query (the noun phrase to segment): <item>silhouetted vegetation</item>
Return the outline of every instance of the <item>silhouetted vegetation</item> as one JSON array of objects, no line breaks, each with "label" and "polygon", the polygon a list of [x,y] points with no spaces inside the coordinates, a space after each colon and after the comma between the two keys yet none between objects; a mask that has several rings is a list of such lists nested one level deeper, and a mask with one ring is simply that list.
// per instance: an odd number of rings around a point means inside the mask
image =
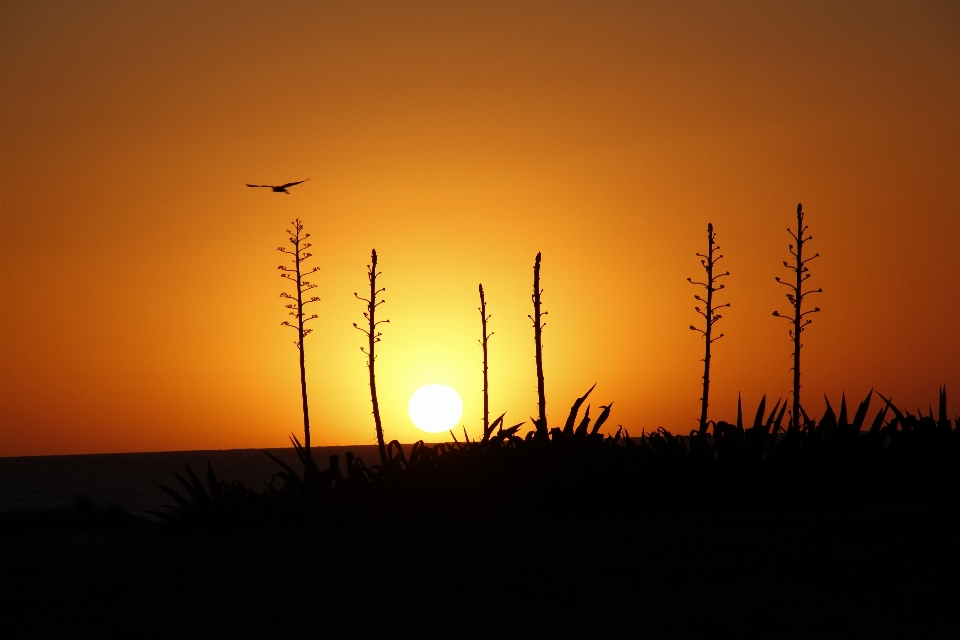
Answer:
[{"label": "silhouetted vegetation", "polygon": [[[271,455],[281,469],[262,492],[220,481],[208,467],[206,485],[190,470],[176,478],[185,494],[166,486],[161,488],[176,501],[162,514],[170,523],[307,521],[333,526],[433,521],[551,519],[591,514],[729,506],[767,508],[805,502],[819,505],[884,504],[921,495],[926,499],[955,498],[960,487],[960,417],[953,422],[946,416],[946,391],[940,390],[938,418],[904,413],[887,398],[868,427],[866,421],[873,394],[872,390],[850,417],[844,395],[837,414],[830,403],[820,420],[806,416],[799,404],[799,341],[795,339],[794,416],[784,425],[788,404],[780,398],[769,411],[764,396],[751,423],[746,425],[739,401],[736,422],[707,421],[710,353],[714,325],[720,318],[712,295],[723,288],[715,269],[719,256],[713,229],[709,224],[707,254],[698,254],[706,271],[706,299],[696,295],[706,322],[704,389],[700,426],[688,435],[675,435],[663,428],[634,438],[620,425],[613,434],[601,431],[611,416],[613,402],[604,405],[594,421],[588,401],[597,384],[573,402],[563,427],[547,428],[542,355],[541,254],[536,255],[532,298],[539,414],[529,432],[521,434],[522,422],[506,428],[503,414],[489,422],[486,299],[479,286],[484,383],[484,426],[482,438],[471,441],[465,431],[462,443],[451,430],[452,443],[414,443],[407,452],[396,439],[386,442],[376,394],[375,346],[381,339],[375,310],[380,305],[376,251],[368,266],[369,298],[355,296],[366,303],[366,326],[353,325],[367,336],[366,354],[380,462],[369,466],[348,451],[343,469],[337,454],[322,471],[294,435],[290,438],[302,467],[300,471]],[[801,309],[810,258],[803,259],[802,244],[809,240],[799,206],[795,268],[798,280],[787,297],[795,307],[793,338],[809,323]]]},{"label": "silhouetted vegetation", "polygon": [[582,408],[593,387],[572,405],[565,424],[541,438],[536,431],[520,434],[521,423],[505,429],[501,415],[482,440],[432,444],[417,441],[408,452],[394,439],[387,447],[386,464],[368,466],[348,452],[345,473],[334,455],[325,470],[310,473],[311,461],[301,454],[302,473],[278,460],[282,468],[275,481],[260,493],[220,482],[209,469],[207,489],[190,470],[178,479],[188,496],[165,489],[178,502],[165,513],[170,522],[241,522],[308,521],[332,526],[449,521],[540,521],[602,513],[630,513],[723,506],[764,509],[803,504],[822,508],[902,504],[955,499],[960,485],[960,418],[947,418],[945,389],[941,389],[938,415],[916,416],[885,400],[871,421],[867,421],[873,391],[850,413],[844,396],[836,413],[828,400],[824,417],[784,425],[787,404],[779,399],[769,411],[764,397],[749,424],[738,410],[737,422],[716,421],[711,433],[672,434],[663,429],[634,438],[621,428],[609,436],[600,432],[610,415],[613,403],[604,406],[595,422]]},{"label": "silhouetted vegetation", "polygon": [[[788,402],[761,400],[750,422],[738,401],[736,421],[709,421],[684,436],[661,429],[634,438],[622,427],[606,429],[614,403],[603,404],[594,420],[588,402],[597,384],[574,400],[563,427],[546,428],[541,351],[537,352],[540,416],[525,434],[520,423],[506,428],[503,413],[490,423],[484,348],[484,432],[482,438],[438,444],[386,442],[376,398],[374,346],[379,342],[377,255],[367,268],[370,287],[364,331],[380,463],[368,466],[354,454],[332,455],[322,471],[304,443],[290,435],[299,462],[291,464],[268,453],[280,470],[262,490],[222,481],[208,463],[205,479],[188,467],[173,486],[160,487],[174,502],[157,512],[161,525],[84,505],[73,512],[0,515],[0,558],[6,589],[0,607],[13,638],[31,635],[289,637],[591,637],[765,637],[773,627],[785,637],[918,637],[933,628],[933,637],[954,637],[960,625],[955,612],[960,476],[960,417],[947,417],[946,389],[940,388],[937,415],[904,412],[887,397],[871,417],[872,390],[852,411],[843,395],[836,412],[828,399],[823,417],[784,421]],[[540,318],[539,253],[535,264],[534,327],[539,347]],[[481,346],[488,340],[486,303],[481,286]],[[295,554],[293,571],[280,570],[295,548],[317,551]]]},{"label": "silhouetted vegetation", "polygon": [[800,399],[801,385],[801,334],[812,321],[807,316],[820,311],[819,307],[803,312],[802,305],[805,297],[815,293],[822,293],[822,289],[804,292],[803,284],[810,278],[809,268],[805,265],[820,256],[816,254],[808,258],[803,258],[803,249],[806,242],[812,240],[812,236],[805,236],[808,226],[804,225],[804,214],[801,203],[797,204],[797,232],[786,229],[796,242],[796,250],[793,244],[789,244],[789,250],[794,259],[793,265],[784,260],[783,265],[795,274],[795,282],[781,281],[780,277],[774,278],[777,282],[787,287],[789,291],[786,296],[793,309],[793,317],[784,316],[777,311],[772,312],[774,316],[784,318],[790,321],[792,325],[788,332],[793,342],[793,405],[791,415],[791,423],[798,426],[803,411]]},{"label": "silhouetted vegetation", "polygon": [[304,310],[305,305],[320,301],[316,295],[306,299],[304,294],[317,286],[304,278],[320,270],[317,266],[304,272],[303,263],[313,255],[308,251],[313,244],[306,241],[310,237],[310,233],[304,233],[304,226],[298,218],[292,222],[293,229],[287,231],[292,250],[281,246],[277,250],[291,257],[292,266],[279,265],[278,269],[282,271],[280,276],[294,283],[295,295],[285,292],[280,293],[280,297],[292,301],[284,306],[290,310],[288,314],[295,319],[295,324],[285,321],[281,324],[297,331],[297,339],[294,343],[298,350],[299,356],[300,378],[304,432],[304,445],[307,458],[310,459],[311,445],[311,438],[305,364],[304,339],[313,330],[305,327],[306,323],[317,318],[316,313],[306,317]]},{"label": "silhouetted vegetation", "polygon": [[533,420],[538,436],[547,437],[547,422],[542,350],[542,331],[545,325],[541,318],[549,313],[541,310],[541,296],[543,292],[540,286],[541,253],[538,252],[535,259],[532,300],[534,308],[533,316],[527,316],[532,320],[534,331],[536,371],[538,390],[538,418]]},{"label": "silhouetted vegetation", "polygon": [[386,290],[383,288],[377,288],[376,278],[381,274],[377,270],[377,254],[375,248],[371,253],[371,263],[368,267],[369,298],[364,298],[353,292],[356,298],[367,303],[367,309],[363,314],[367,322],[366,328],[353,324],[354,328],[358,329],[367,336],[368,343],[366,348],[361,347],[361,351],[367,356],[372,408],[374,418],[376,435],[381,459],[381,464],[386,465],[388,460],[388,453],[385,447],[384,438],[376,386],[375,367],[376,354],[375,347],[381,340],[382,333],[377,328],[380,324],[389,323],[389,320],[376,320],[376,310],[385,300],[377,301],[377,296]]},{"label": "silhouetted vegetation", "polygon": [[482,366],[483,382],[483,427],[484,439],[487,439],[490,430],[489,413],[488,365],[488,340],[494,333],[487,333],[487,323],[490,318],[486,313],[486,304],[482,282],[479,286],[480,305],[479,309],[481,321],[481,337],[480,344],[482,348],[483,362]]},{"label": "silhouetted vegetation", "polygon": [[701,415],[699,423],[699,433],[705,433],[708,426],[708,413],[710,382],[711,344],[723,337],[722,332],[719,336],[713,337],[713,327],[722,317],[716,310],[725,307],[730,307],[729,302],[715,307],[713,297],[715,293],[726,287],[722,284],[717,283],[720,278],[728,276],[730,272],[715,273],[716,263],[724,257],[718,253],[720,247],[715,244],[715,235],[712,223],[708,223],[707,229],[708,247],[707,254],[696,254],[700,259],[706,273],[706,282],[693,281],[690,277],[687,282],[704,287],[706,295],[705,299],[698,294],[694,296],[697,301],[705,306],[702,310],[699,305],[695,307],[696,312],[705,318],[705,329],[700,329],[693,325],[689,326],[691,330],[701,333],[705,339],[704,371],[702,382]]}]

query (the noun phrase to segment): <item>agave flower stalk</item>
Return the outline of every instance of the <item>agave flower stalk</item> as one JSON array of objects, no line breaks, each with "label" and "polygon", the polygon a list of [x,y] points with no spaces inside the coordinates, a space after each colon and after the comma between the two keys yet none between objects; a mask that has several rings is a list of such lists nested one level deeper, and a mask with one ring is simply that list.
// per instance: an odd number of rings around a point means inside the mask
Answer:
[{"label": "agave flower stalk", "polygon": [[783,265],[795,275],[795,282],[786,282],[776,276],[775,280],[789,289],[786,296],[793,310],[792,318],[773,310],[773,316],[786,319],[792,324],[788,332],[793,342],[793,402],[791,420],[791,426],[795,429],[800,427],[802,410],[800,401],[801,383],[801,334],[813,321],[806,316],[820,311],[819,307],[806,311],[802,310],[803,300],[809,295],[822,292],[822,288],[805,292],[802,286],[811,276],[807,264],[819,257],[819,253],[807,258],[802,257],[805,243],[813,239],[812,235],[806,236],[808,226],[804,225],[804,214],[801,203],[797,204],[797,232],[786,229],[797,244],[795,249],[793,244],[789,244],[789,250],[794,259],[793,265],[784,260]]},{"label": "agave flower stalk", "polygon": [[706,254],[697,254],[706,273],[706,282],[701,282],[686,278],[691,283],[705,288],[706,299],[695,293],[694,298],[705,307],[695,306],[696,312],[705,318],[705,330],[691,324],[690,329],[703,335],[705,342],[704,370],[702,382],[701,414],[699,424],[699,433],[703,434],[707,429],[710,382],[711,348],[712,343],[722,338],[724,334],[713,337],[714,326],[723,316],[716,311],[722,308],[729,307],[729,303],[714,306],[714,294],[726,287],[722,284],[717,284],[720,278],[728,276],[730,272],[716,273],[715,269],[716,265],[723,257],[719,252],[720,248],[715,242],[715,233],[712,223],[707,225],[708,250]]},{"label": "agave flower stalk", "polygon": [[535,258],[532,300],[534,307],[534,314],[528,317],[533,322],[535,345],[535,354],[538,389],[538,399],[539,417],[535,422],[537,435],[546,438],[548,434],[547,425],[544,376],[543,371],[542,338],[542,331],[546,324],[541,319],[549,313],[541,310],[541,297],[543,292],[540,286],[541,253],[539,251]]},{"label": "agave flower stalk", "polygon": [[361,347],[361,351],[367,356],[372,408],[375,424],[375,428],[381,462],[383,466],[387,464],[388,459],[384,438],[377,394],[375,372],[375,345],[381,341],[382,334],[377,328],[380,324],[389,323],[389,319],[377,321],[375,317],[376,309],[386,301],[376,299],[379,294],[385,292],[385,288],[377,288],[376,278],[381,274],[377,270],[377,254],[374,248],[371,254],[371,263],[368,267],[368,280],[370,287],[370,298],[364,298],[353,292],[356,298],[367,303],[367,309],[363,315],[367,322],[366,328],[360,327],[357,323],[353,323],[354,327],[366,335],[368,340],[367,348]]},{"label": "agave flower stalk", "polygon": [[282,246],[277,250],[290,256],[291,266],[281,265],[277,268],[282,271],[281,277],[294,283],[296,294],[292,295],[284,290],[279,296],[291,301],[284,306],[296,322],[285,321],[280,324],[297,330],[297,339],[294,343],[298,349],[304,430],[304,446],[308,460],[311,449],[311,437],[305,363],[304,338],[313,330],[305,327],[306,323],[317,318],[317,313],[307,316],[304,310],[305,306],[320,300],[317,296],[306,298],[305,293],[317,287],[317,285],[306,280],[306,277],[320,270],[317,266],[305,271],[303,263],[313,255],[309,251],[312,245],[308,240],[310,233],[304,233],[304,224],[297,218],[292,222],[293,230],[287,230],[288,242],[293,249]]},{"label": "agave flower stalk", "polygon": [[488,340],[493,334],[493,332],[487,333],[487,323],[491,316],[487,315],[484,291],[482,283],[479,286],[480,305],[479,309],[481,320],[481,337],[480,344],[482,348],[483,362],[482,370],[483,378],[483,427],[484,439],[487,438],[490,430],[489,425],[489,404],[488,381]]}]

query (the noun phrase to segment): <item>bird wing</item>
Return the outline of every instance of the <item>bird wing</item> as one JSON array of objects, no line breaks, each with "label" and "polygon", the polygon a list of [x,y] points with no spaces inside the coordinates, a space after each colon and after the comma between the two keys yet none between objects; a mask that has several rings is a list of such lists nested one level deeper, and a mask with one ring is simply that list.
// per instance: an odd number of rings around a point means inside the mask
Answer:
[{"label": "bird wing", "polygon": [[285,189],[289,187],[297,185],[309,180],[309,178],[307,179],[295,182],[287,183],[279,187]]},{"label": "bird wing", "polygon": [[254,187],[254,188],[258,187],[269,188],[274,188],[270,185],[256,185],[247,183],[246,186],[250,187]]}]

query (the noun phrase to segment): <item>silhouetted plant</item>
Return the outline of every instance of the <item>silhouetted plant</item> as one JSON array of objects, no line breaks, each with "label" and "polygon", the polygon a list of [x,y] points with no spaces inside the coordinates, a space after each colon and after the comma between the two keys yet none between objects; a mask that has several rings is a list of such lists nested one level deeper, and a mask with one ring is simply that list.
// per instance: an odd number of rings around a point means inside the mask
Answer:
[{"label": "silhouetted plant", "polygon": [[381,274],[377,270],[377,254],[374,248],[371,254],[371,263],[368,267],[368,279],[370,287],[370,298],[362,298],[354,291],[355,297],[367,303],[367,309],[363,314],[367,322],[367,329],[353,323],[354,327],[366,335],[368,339],[368,346],[360,349],[368,357],[369,383],[371,394],[372,410],[375,422],[375,426],[381,463],[385,466],[389,459],[386,451],[376,387],[375,368],[375,345],[381,341],[381,334],[377,328],[380,324],[389,323],[389,320],[375,320],[376,308],[385,302],[385,300],[377,301],[377,296],[386,290],[383,288],[377,289],[376,278]]},{"label": "silhouetted plant", "polygon": [[783,265],[795,273],[795,282],[782,282],[779,276],[774,279],[779,283],[788,287],[789,291],[786,296],[793,309],[793,317],[781,315],[778,311],[773,311],[774,316],[787,319],[793,325],[788,332],[794,344],[793,359],[793,405],[790,425],[795,429],[800,428],[800,419],[802,412],[800,399],[801,383],[801,334],[812,321],[805,316],[821,311],[819,307],[803,312],[802,305],[805,297],[815,293],[821,293],[822,289],[804,292],[803,285],[810,276],[807,264],[818,257],[819,253],[805,259],[803,257],[803,249],[806,242],[812,240],[812,236],[805,236],[808,226],[804,225],[804,214],[801,203],[797,204],[797,234],[788,228],[787,230],[797,243],[795,251],[793,243],[789,245],[789,250],[796,261],[793,265],[784,260]]},{"label": "silhouetted plant", "polygon": [[[547,430],[543,383],[541,295],[538,252],[534,267],[534,322],[540,403],[536,429],[521,437],[516,434],[522,423],[504,429],[504,414],[490,422],[489,413],[486,304],[483,288],[479,286],[484,373],[484,436],[480,439],[459,441],[451,430],[453,444],[415,442],[407,456],[396,439],[385,446],[376,389],[375,346],[381,338],[375,313],[384,289],[377,286],[377,255],[374,249],[368,266],[369,298],[354,296],[367,303],[365,327],[353,325],[367,336],[366,356],[381,465],[367,466],[351,452],[346,453],[346,474],[342,474],[338,455],[330,456],[330,468],[321,471],[294,435],[290,438],[304,471],[302,477],[289,464],[265,451],[282,468],[260,493],[219,481],[208,466],[207,489],[188,467],[186,477],[176,476],[186,496],[168,487],[161,487],[175,502],[162,517],[172,522],[270,523],[285,519],[337,526],[396,521],[420,524],[430,518],[533,518],[573,517],[619,509],[699,507],[710,501],[766,507],[799,499],[841,504],[853,497],[864,502],[887,499],[915,501],[919,494],[955,500],[960,491],[960,419],[948,420],[945,389],[940,390],[938,419],[902,412],[887,399],[868,430],[863,429],[873,392],[869,393],[850,420],[844,395],[836,414],[828,399],[826,413],[818,420],[805,415],[795,388],[792,427],[781,430],[788,404],[780,398],[768,414],[766,396],[760,401],[752,424],[746,423],[739,400],[735,424],[716,420],[712,437],[674,435],[662,428],[634,440],[622,426],[609,436],[599,432],[611,414],[612,402],[604,407],[591,427],[591,405],[579,414],[596,385],[574,401],[563,427]],[[722,289],[713,270],[719,257],[712,226],[708,226],[708,254],[700,256],[707,273],[705,303],[707,345],[715,339],[710,329],[719,317],[711,295]],[[808,239],[799,206],[796,260],[797,283],[788,299],[794,304],[796,337],[809,322],[800,307],[807,270],[801,247]],[[310,256],[298,220],[294,237],[296,264]],[[709,382],[709,348],[705,355],[705,383]],[[796,340],[796,380],[799,385],[799,344]],[[702,427],[707,407],[705,384]]]},{"label": "silhouetted plant", "polygon": [[715,307],[713,297],[714,293],[725,288],[723,284],[717,285],[719,278],[729,276],[729,271],[717,275],[714,271],[716,264],[723,256],[717,253],[720,248],[715,242],[715,235],[712,223],[708,223],[707,229],[708,247],[707,254],[695,254],[701,258],[701,263],[706,272],[706,282],[700,282],[687,278],[688,282],[704,287],[706,294],[706,299],[695,293],[695,299],[704,305],[704,310],[696,305],[695,310],[705,318],[705,329],[700,329],[691,324],[690,329],[701,333],[704,337],[705,341],[704,372],[702,380],[701,416],[699,423],[699,433],[704,434],[707,428],[710,381],[711,347],[713,342],[723,337],[722,333],[714,338],[712,334],[715,323],[723,317],[715,311],[721,308],[730,306],[729,302]]},{"label": "silhouetted plant", "polygon": [[279,265],[278,269],[282,271],[280,276],[293,282],[296,289],[295,296],[283,291],[279,296],[292,301],[284,306],[290,310],[289,315],[295,318],[295,323],[285,321],[280,324],[297,330],[297,339],[294,343],[298,349],[304,430],[304,446],[309,460],[311,448],[311,438],[305,365],[304,338],[313,330],[305,327],[306,323],[318,317],[315,313],[305,317],[304,306],[319,301],[320,297],[312,296],[308,299],[304,299],[304,294],[318,286],[304,279],[305,277],[320,270],[317,266],[303,272],[303,262],[313,255],[307,251],[313,244],[307,241],[311,234],[303,232],[304,227],[299,218],[292,222],[293,230],[287,230],[289,243],[293,246],[293,251],[282,246],[277,250],[291,256],[292,266]]},{"label": "silhouetted plant", "polygon": [[545,404],[545,387],[543,369],[542,344],[542,331],[545,326],[541,318],[549,313],[541,311],[541,296],[543,292],[540,286],[541,253],[539,251],[535,259],[532,301],[534,306],[534,312],[533,316],[528,315],[533,324],[534,331],[536,367],[538,387],[538,401],[539,417],[534,420],[537,435],[546,438],[548,434]]},{"label": "silhouetted plant", "polygon": [[483,360],[483,439],[487,440],[490,432],[489,413],[488,367],[488,340],[494,333],[487,333],[487,323],[490,318],[486,313],[486,304],[482,282],[479,286],[480,306],[479,310],[481,319],[481,339],[480,344],[482,348]]},{"label": "silhouetted plant", "polygon": [[230,515],[249,506],[257,498],[257,494],[244,486],[238,481],[227,483],[218,479],[208,460],[207,479],[208,491],[190,467],[186,465],[187,479],[176,473],[172,474],[187,492],[186,497],[166,485],[159,483],[155,485],[175,501],[176,505],[164,505],[165,511],[152,510],[147,512],[164,520],[202,515]]},{"label": "silhouetted plant", "polygon": [[[797,499],[823,505],[916,504],[918,500],[955,501],[960,491],[960,419],[947,419],[945,391],[941,390],[938,415],[916,416],[899,409],[887,398],[868,429],[866,420],[873,391],[867,395],[851,418],[844,396],[836,414],[828,399],[826,413],[819,419],[805,418],[805,428],[781,430],[788,403],[778,399],[770,411],[763,397],[751,425],[738,402],[736,422],[716,421],[712,438],[674,435],[661,428],[634,441],[622,427],[608,437],[598,432],[610,413],[609,404],[591,428],[589,410],[579,416],[592,388],[574,402],[564,428],[553,428],[546,439],[516,436],[520,424],[504,430],[502,416],[492,422],[490,439],[428,445],[420,441],[412,446],[408,458],[395,440],[386,451],[390,466],[367,467],[348,451],[346,475],[341,475],[338,456],[330,456],[330,469],[301,476],[278,457],[280,488],[271,483],[260,493],[218,481],[208,467],[208,490],[190,470],[178,480],[186,494],[163,488],[177,502],[158,515],[171,522],[210,524],[273,523],[280,519],[334,526],[397,521],[421,524],[429,519],[466,518],[470,519],[579,517],[585,513],[701,507],[710,502],[764,508],[795,504]],[[308,468],[303,448],[292,438],[299,459]]]}]

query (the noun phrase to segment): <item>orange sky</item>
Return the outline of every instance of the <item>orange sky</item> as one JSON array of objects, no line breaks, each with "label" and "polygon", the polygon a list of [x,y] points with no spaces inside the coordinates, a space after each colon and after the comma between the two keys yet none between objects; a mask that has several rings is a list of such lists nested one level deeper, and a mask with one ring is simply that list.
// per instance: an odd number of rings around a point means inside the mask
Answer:
[{"label": "orange sky", "polygon": [[[0,455],[282,446],[301,425],[296,353],[284,320],[276,247],[297,215],[315,236],[321,316],[306,344],[315,444],[356,444],[374,438],[360,334],[351,327],[363,310],[351,293],[362,289],[371,246],[380,256],[387,302],[378,373],[386,436],[410,442],[422,436],[405,415],[409,394],[426,383],[447,383],[462,393],[467,430],[480,431],[481,389],[477,283],[484,282],[495,335],[490,346],[492,408],[516,423],[537,412],[529,297],[533,257],[543,251],[547,401],[550,420],[561,423],[574,397],[598,381],[593,404],[617,401],[609,425],[686,432],[696,426],[702,355],[688,276],[697,276],[707,221],[715,224],[729,271],[722,340],[715,345],[711,418],[733,418],[738,390],[751,411],[763,392],[774,398],[789,394],[791,347],[784,323],[770,316],[788,305],[778,284],[797,201],[803,201],[818,253],[811,284],[825,289],[804,347],[804,403],[814,415],[843,390],[858,399],[872,386],[910,409],[935,403],[938,384],[947,384],[952,415],[960,408],[960,7],[955,2],[657,3],[206,3],[168,2],[6,2],[0,13]],[[242,186],[311,178],[288,197]]]}]

